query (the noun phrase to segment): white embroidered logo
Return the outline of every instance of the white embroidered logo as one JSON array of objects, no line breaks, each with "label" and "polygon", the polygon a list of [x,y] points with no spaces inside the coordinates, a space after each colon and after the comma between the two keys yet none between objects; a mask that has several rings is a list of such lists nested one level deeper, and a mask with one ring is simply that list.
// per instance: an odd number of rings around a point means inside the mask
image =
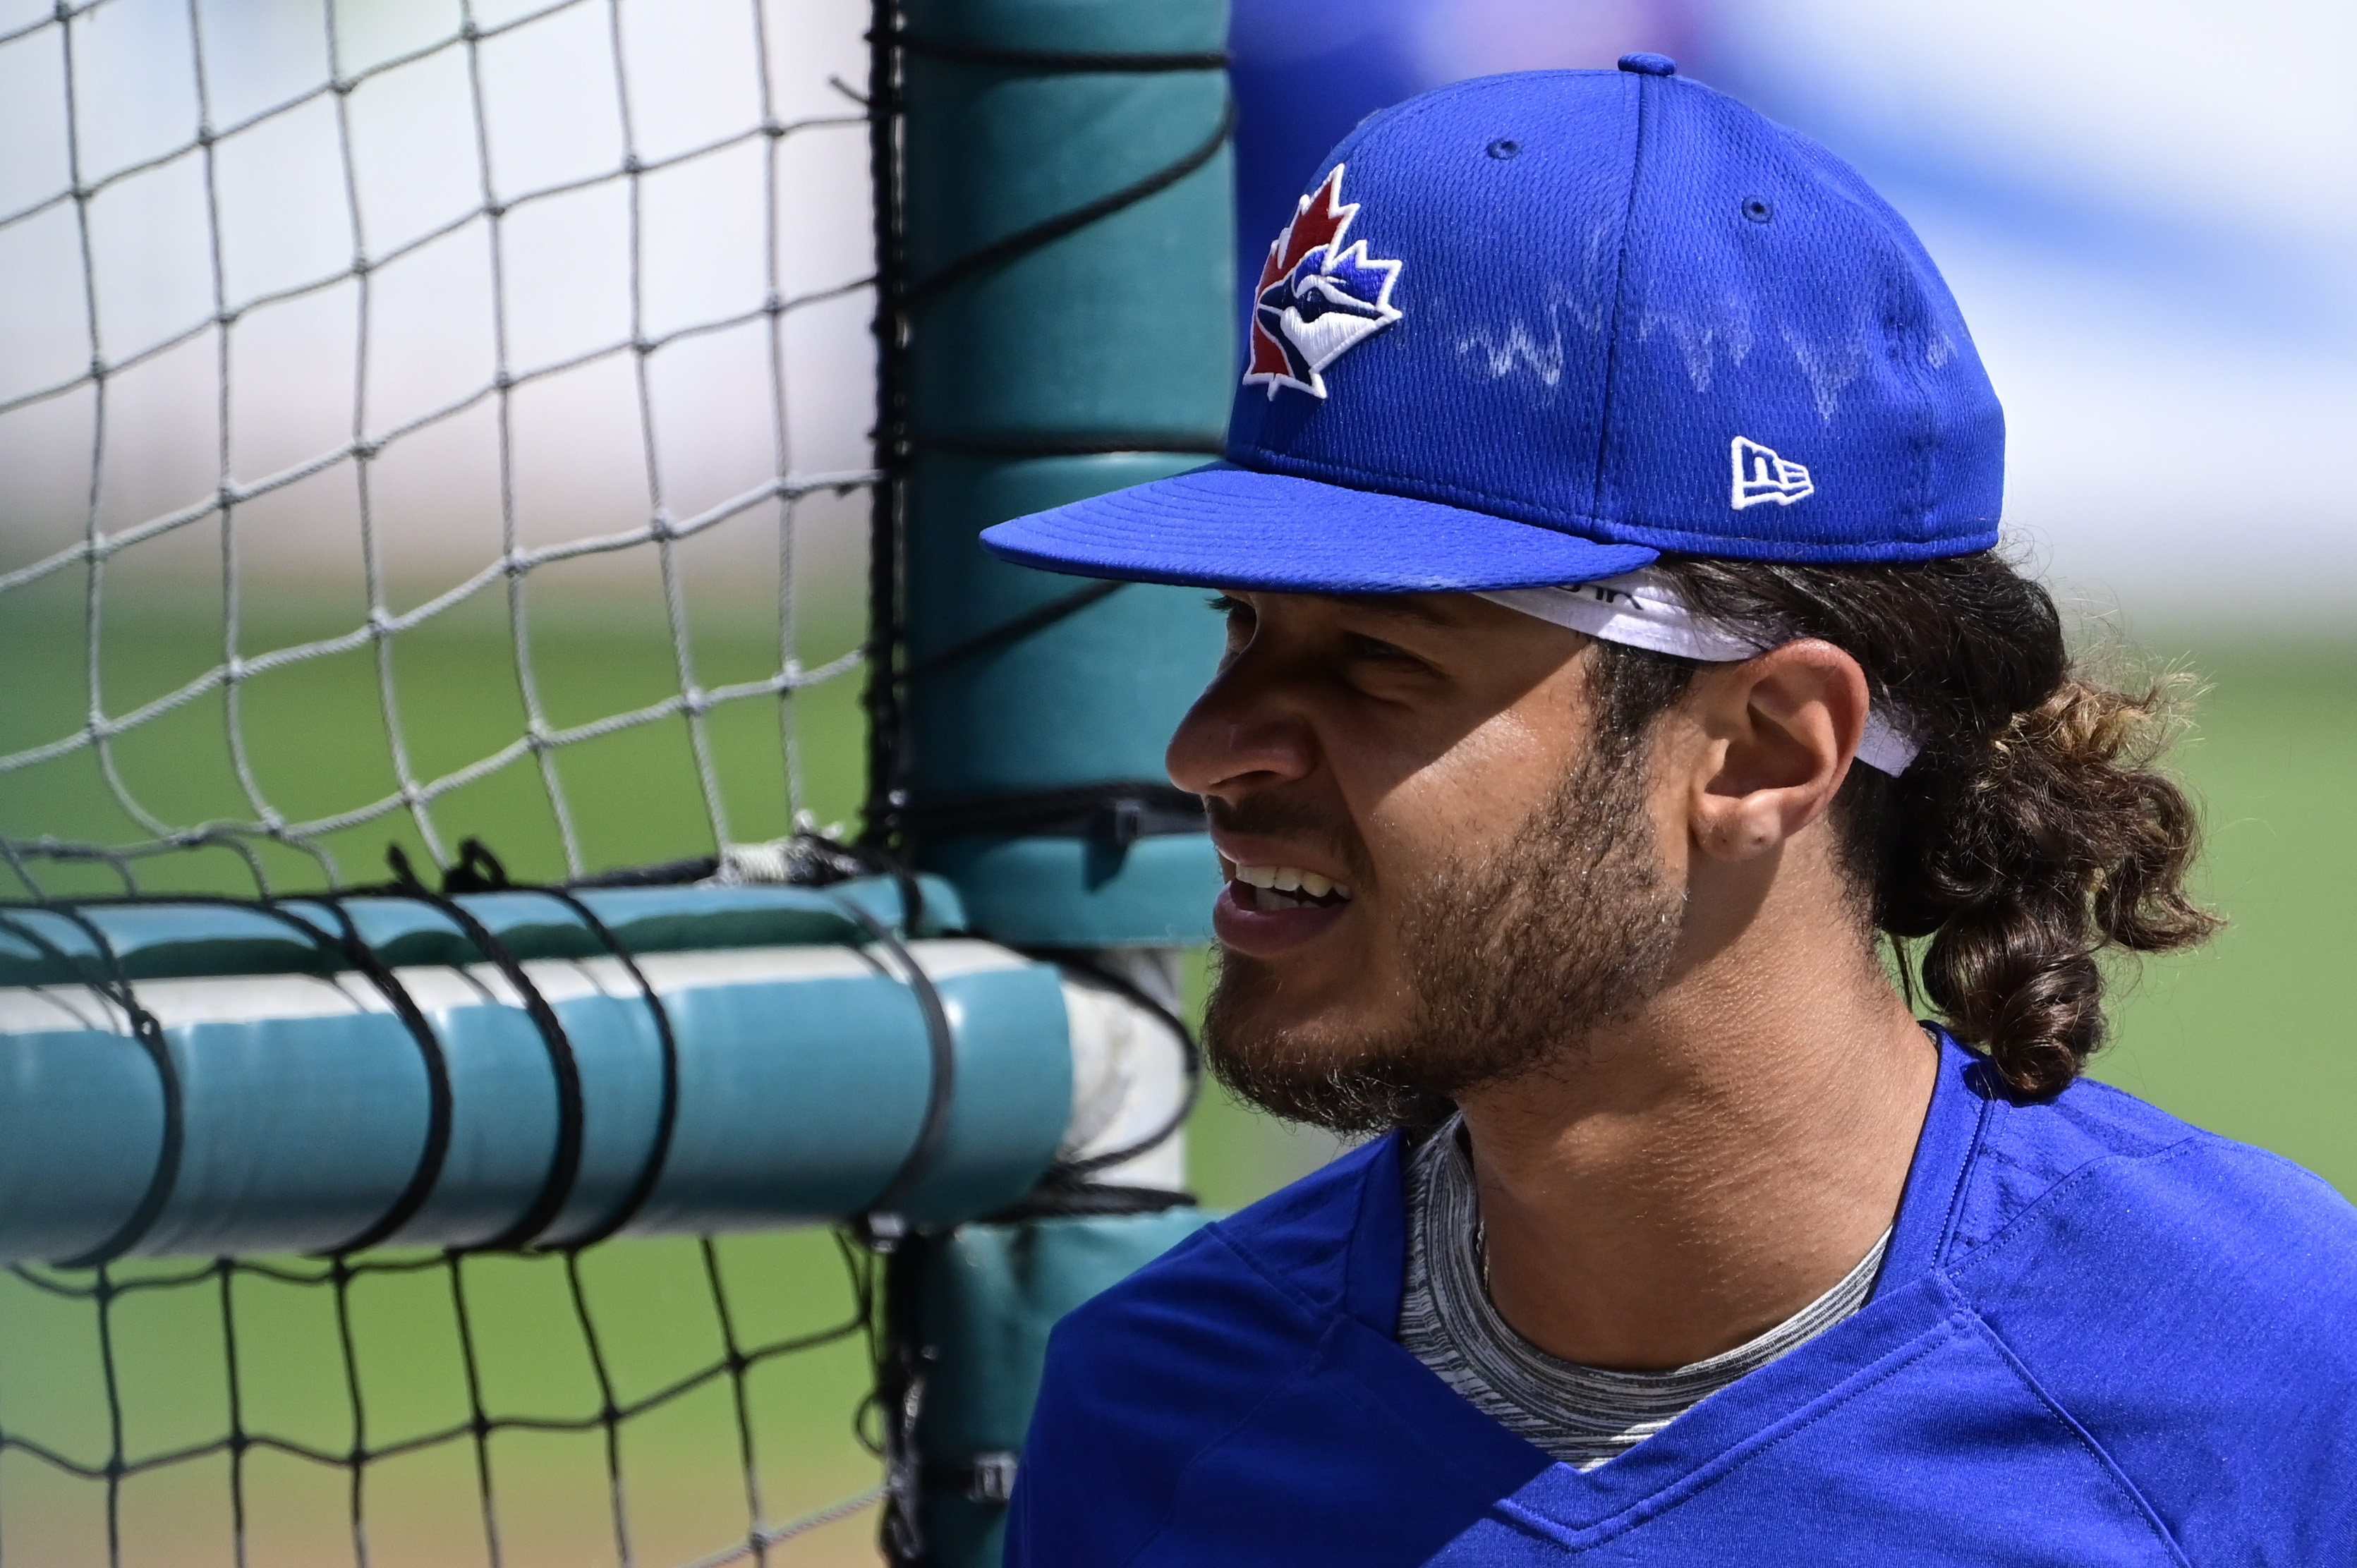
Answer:
[{"label": "white embroidered logo", "polygon": [[1730,506],[1738,510],[1766,500],[1787,506],[1813,493],[1813,485],[1806,467],[1782,458],[1773,449],[1738,435],[1731,443],[1732,488]]}]

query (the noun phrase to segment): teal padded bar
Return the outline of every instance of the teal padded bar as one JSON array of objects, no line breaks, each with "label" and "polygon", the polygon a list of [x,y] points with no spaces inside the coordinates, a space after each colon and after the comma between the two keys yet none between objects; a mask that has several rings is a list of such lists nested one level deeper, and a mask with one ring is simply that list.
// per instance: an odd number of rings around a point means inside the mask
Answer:
[{"label": "teal padded bar", "polygon": [[[1232,383],[1232,170],[1224,149],[1158,192],[1031,251],[929,293],[928,279],[989,245],[1120,190],[1207,147],[1226,113],[1226,79],[1217,69],[1095,72],[914,49],[907,57],[906,256],[914,301],[907,360],[912,456],[905,512],[909,789],[917,822],[942,804],[1116,783],[1160,783],[1168,736],[1216,665],[1222,632],[1197,591],[1133,585],[1026,636],[945,660],[942,656],[1089,585],[988,558],[975,536],[996,521],[1196,467],[1220,449]],[[1075,948],[1205,940],[1209,902],[1192,896],[1215,862],[1201,834],[1176,836],[1135,861],[1108,837],[1095,867],[1063,854],[991,856],[996,836],[919,828],[919,862],[958,881],[979,931],[1006,940]],[[1128,56],[1218,53],[1225,45],[1222,0],[909,0],[908,34],[947,48]],[[1201,875],[1172,871],[1172,856],[1191,857]]]},{"label": "teal padded bar", "polygon": [[[916,995],[874,952],[821,946],[647,955],[640,966],[665,1003],[678,1047],[678,1104],[663,1172],[629,1232],[704,1233],[854,1217],[883,1191],[915,1145],[931,1090],[931,1048]],[[427,1078],[417,1040],[358,974],[145,981],[135,993],[161,1024],[180,1086],[184,1145],[172,1194],[132,1251],[142,1255],[207,1255],[331,1249],[387,1214],[414,1172],[429,1127]],[[164,1101],[155,1066],[91,992],[72,987],[0,990],[0,1261],[71,1259],[108,1240],[138,1207],[163,1143]],[[1007,1206],[1030,1188],[1053,1158],[1070,1118],[1073,1069],[1058,972],[974,941],[916,941],[909,949],[933,977],[955,1040],[955,1094],[938,1153],[902,1208],[911,1222],[947,1225]],[[544,1186],[559,1128],[558,1097],[548,1045],[490,966],[398,971],[440,1045],[453,1092],[448,1150],[436,1186],[393,1243],[468,1246],[498,1237],[529,1210]],[[540,1240],[554,1244],[595,1233],[631,1194],[656,1141],[662,1099],[660,1041],[644,998],[614,960],[535,961],[525,969],[559,1018],[580,1075],[582,1155],[573,1195]]]},{"label": "teal padded bar", "polygon": [[[1139,1215],[1040,1219],[1012,1225],[974,1225],[926,1242],[919,1312],[926,1346],[934,1353],[919,1427],[919,1451],[930,1467],[969,1466],[979,1457],[1019,1453],[1039,1390],[1049,1333],[1062,1316],[1184,1240],[1213,1217],[1191,1207]],[[1000,1563],[1005,1506],[936,1486],[925,1492],[920,1513],[930,1561],[950,1568],[982,1568]]]},{"label": "teal padded bar", "polygon": [[[869,876],[822,888],[706,885],[585,890],[576,895],[632,953],[866,941],[869,933],[844,906],[854,905],[889,927],[902,924],[901,890],[891,878]],[[93,903],[77,905],[81,917],[99,929],[128,979],[324,972],[345,967],[338,957],[282,918],[250,905],[229,903]],[[364,893],[342,901],[358,934],[385,964],[468,964],[486,961],[456,922],[426,901]],[[608,950],[571,908],[547,895],[520,891],[460,896],[454,899],[518,959],[600,957]],[[69,983],[86,977],[23,934],[31,932],[102,978],[111,974],[87,929],[65,915],[28,906],[0,906],[0,985]],[[952,884],[936,876],[920,878],[920,936],[963,930],[967,917]],[[341,929],[327,907],[297,897],[280,907],[330,937]]]},{"label": "teal padded bar", "polygon": [[99,1242],[138,1205],[156,1161],[163,1130],[163,1096],[157,1075],[141,1047],[127,1036],[76,1027],[63,1016],[56,1028],[0,1035],[0,1256],[9,1261],[71,1258]]}]

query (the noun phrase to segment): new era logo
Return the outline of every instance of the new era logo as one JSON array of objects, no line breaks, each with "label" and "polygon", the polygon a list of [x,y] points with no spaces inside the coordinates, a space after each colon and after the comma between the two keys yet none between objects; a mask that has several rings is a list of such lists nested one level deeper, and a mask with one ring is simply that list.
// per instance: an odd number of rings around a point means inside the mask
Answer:
[{"label": "new era logo", "polygon": [[1782,458],[1773,449],[1738,435],[1731,443],[1732,477],[1731,507],[1739,510],[1766,500],[1785,506],[1811,495],[1814,489],[1807,467]]}]

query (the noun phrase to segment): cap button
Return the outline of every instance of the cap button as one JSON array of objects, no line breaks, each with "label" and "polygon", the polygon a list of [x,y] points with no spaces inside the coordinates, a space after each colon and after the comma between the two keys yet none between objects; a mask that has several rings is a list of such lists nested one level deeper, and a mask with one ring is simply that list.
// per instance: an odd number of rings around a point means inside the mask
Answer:
[{"label": "cap button", "polygon": [[1675,75],[1676,64],[1671,58],[1657,53],[1635,52],[1620,57],[1617,67],[1622,71],[1663,77]]}]

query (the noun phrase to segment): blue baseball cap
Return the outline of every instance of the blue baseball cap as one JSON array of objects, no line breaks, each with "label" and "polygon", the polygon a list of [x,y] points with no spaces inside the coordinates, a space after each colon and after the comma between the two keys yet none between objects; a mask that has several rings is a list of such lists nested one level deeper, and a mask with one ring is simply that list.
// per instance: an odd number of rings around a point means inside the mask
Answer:
[{"label": "blue baseball cap", "polygon": [[2003,415],[1953,299],[1913,231],[1852,168],[1817,144],[1675,72],[1662,56],[1629,55],[1616,70],[1542,71],[1471,80],[1421,95],[1370,119],[1334,150],[1263,266],[1222,463],[999,524],[981,536],[996,555],[1048,570],[1112,578],[1303,592],[1480,591],[1594,580],[1641,567],[1664,552],[1800,563],[1902,562],[1980,551],[1996,543],[2002,484]]}]

